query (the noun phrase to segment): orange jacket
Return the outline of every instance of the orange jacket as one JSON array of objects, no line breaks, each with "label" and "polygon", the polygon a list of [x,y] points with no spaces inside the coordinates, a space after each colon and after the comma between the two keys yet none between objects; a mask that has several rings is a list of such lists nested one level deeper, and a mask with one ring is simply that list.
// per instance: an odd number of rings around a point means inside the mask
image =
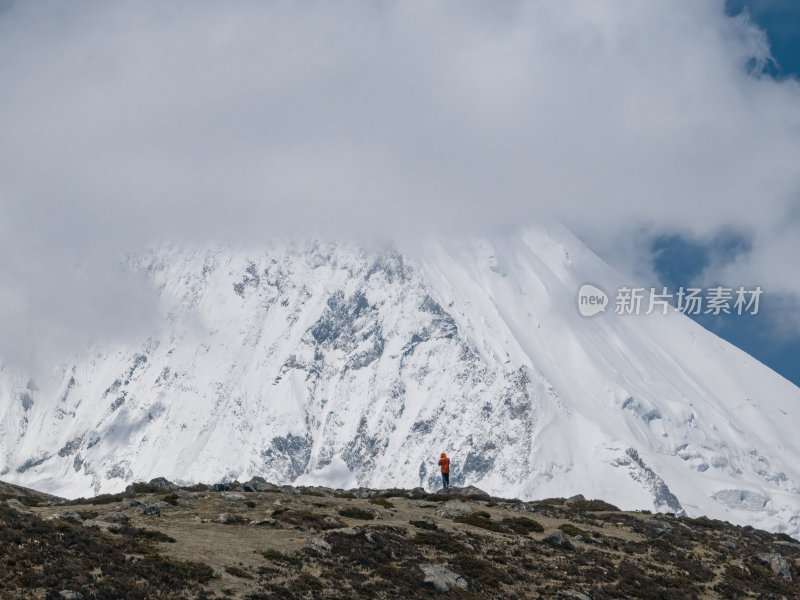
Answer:
[{"label": "orange jacket", "polygon": [[442,453],[441,457],[438,463],[441,468],[441,472],[444,473],[449,473],[449,469],[450,459],[446,457],[445,453]]}]

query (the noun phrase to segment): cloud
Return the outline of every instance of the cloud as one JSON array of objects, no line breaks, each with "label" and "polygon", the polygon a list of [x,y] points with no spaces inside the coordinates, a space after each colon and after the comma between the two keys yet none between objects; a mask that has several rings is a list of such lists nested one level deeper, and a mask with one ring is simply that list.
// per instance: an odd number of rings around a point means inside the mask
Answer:
[{"label": "cloud", "polygon": [[[67,332],[98,320],[105,327],[124,313],[132,321],[146,301],[119,298],[120,281],[104,267],[109,259],[163,239],[217,240],[261,239],[276,234],[383,237],[507,229],[544,215],[560,217],[579,234],[608,246],[625,231],[685,232],[712,237],[721,229],[743,230],[753,239],[753,253],[738,265],[745,271],[763,270],[773,287],[796,294],[800,288],[783,253],[796,247],[800,182],[800,85],[794,80],[777,81],[759,72],[770,59],[767,38],[744,17],[726,17],[723,2],[668,1],[599,3],[588,1],[535,2],[507,1],[267,2],[51,2],[15,2],[0,13],[0,244],[1,308],[9,317],[0,334],[15,341],[40,317]],[[92,277],[73,279],[77,268],[92,269]],[[93,315],[77,316],[93,295]]]}]

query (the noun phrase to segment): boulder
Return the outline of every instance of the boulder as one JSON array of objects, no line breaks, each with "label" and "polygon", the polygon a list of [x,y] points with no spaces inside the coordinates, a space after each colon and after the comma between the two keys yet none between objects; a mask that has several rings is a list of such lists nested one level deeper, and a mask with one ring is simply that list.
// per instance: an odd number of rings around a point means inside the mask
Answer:
[{"label": "boulder", "polygon": [[330,516],[326,516],[323,520],[325,524],[331,528],[338,528],[343,526],[343,523],[334,517]]},{"label": "boulder", "polygon": [[143,515],[150,516],[161,516],[160,506],[156,504],[149,504],[151,505],[144,506],[141,510]]},{"label": "boulder", "polygon": [[317,536],[312,536],[305,541],[305,547],[322,552],[330,552],[332,548],[328,542],[322,538]]},{"label": "boulder", "polygon": [[760,560],[768,564],[774,573],[790,581],[792,580],[790,567],[786,559],[779,553],[766,553],[757,555]]},{"label": "boulder", "polygon": [[9,507],[19,511],[28,511],[28,507],[17,499],[13,498],[7,500],[6,503]]},{"label": "boulder", "polygon": [[435,493],[445,495],[457,497],[466,497],[475,498],[479,497],[486,500],[490,500],[490,495],[486,492],[474,486],[458,487],[451,486],[436,491]]},{"label": "boulder", "polygon": [[560,532],[556,532],[548,535],[543,540],[550,545],[555,547],[566,548],[572,548],[572,545],[567,537],[564,533]]},{"label": "boulder", "polygon": [[567,500],[563,503],[568,506],[569,506],[576,503],[577,502],[582,502],[586,500],[584,496],[582,494],[578,494],[570,497],[566,499]]},{"label": "boulder", "polygon": [[83,519],[80,514],[73,510],[65,510],[54,515],[58,518],[69,519],[73,519],[82,523]]},{"label": "boulder", "polygon": [[374,491],[368,488],[360,487],[348,491],[358,498],[364,499],[372,497],[374,495]]},{"label": "boulder", "polygon": [[457,587],[466,591],[468,585],[465,579],[460,575],[440,565],[435,565],[424,563],[418,565],[424,576],[423,582],[431,583],[436,590],[441,592],[445,592]]},{"label": "boulder", "polygon": [[226,483],[218,483],[211,486],[211,490],[209,491],[216,492],[230,491],[230,485]]},{"label": "boulder", "polygon": [[474,512],[474,509],[466,503],[458,499],[446,501],[442,506],[442,509],[450,513],[455,514],[465,514]]},{"label": "boulder", "polygon": [[61,590],[58,595],[65,600],[82,600],[83,596],[80,592],[69,590]]},{"label": "boulder", "polygon": [[166,479],[167,478],[159,477],[150,480],[147,484],[153,488],[160,491],[166,491],[176,489],[178,486]]},{"label": "boulder", "polygon": [[124,526],[120,523],[115,523],[96,520],[88,519],[82,522],[82,526],[89,528],[97,528],[102,530],[109,531],[117,532],[122,530]]},{"label": "boulder", "polygon": [[228,493],[223,497],[227,500],[232,501],[241,501],[246,500],[247,497],[244,494],[240,493]]},{"label": "boulder", "polygon": [[219,523],[226,524],[234,524],[239,522],[240,518],[233,514],[228,512],[219,515],[215,521]]},{"label": "boulder", "polygon": [[273,518],[267,518],[265,519],[256,520],[250,523],[253,526],[273,526],[278,522]]},{"label": "boulder", "polygon": [[672,525],[668,522],[664,520],[656,518],[650,518],[652,519],[647,519],[643,522],[656,530],[658,535],[662,535],[673,531]]},{"label": "boulder", "polygon": [[266,481],[263,477],[252,477],[251,480],[243,484],[243,490],[245,485],[251,488],[256,492],[270,492],[279,491],[280,487],[276,485]]},{"label": "boulder", "polygon": [[417,498],[424,497],[428,493],[421,487],[416,487],[411,490],[405,493],[405,496],[409,498]]}]

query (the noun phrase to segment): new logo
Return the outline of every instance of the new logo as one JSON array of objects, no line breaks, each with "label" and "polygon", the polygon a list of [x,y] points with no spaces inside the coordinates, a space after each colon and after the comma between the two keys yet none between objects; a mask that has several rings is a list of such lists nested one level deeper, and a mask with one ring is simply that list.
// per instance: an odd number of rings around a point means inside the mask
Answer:
[{"label": "new logo", "polygon": [[585,317],[590,317],[605,311],[609,301],[608,295],[603,290],[592,284],[586,283],[579,288],[578,295],[578,308],[581,315]]}]

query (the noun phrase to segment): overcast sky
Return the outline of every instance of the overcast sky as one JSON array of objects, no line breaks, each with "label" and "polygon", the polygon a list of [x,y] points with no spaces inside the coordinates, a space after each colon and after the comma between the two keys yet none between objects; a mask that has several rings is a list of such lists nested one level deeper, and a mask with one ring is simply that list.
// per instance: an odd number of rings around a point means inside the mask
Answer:
[{"label": "overcast sky", "polygon": [[[497,2],[412,0],[372,2],[133,2],[1,0],[0,15],[0,355],[12,361],[41,347],[125,332],[147,321],[151,300],[141,284],[109,267],[121,254],[163,240],[257,241],[275,234],[383,237],[503,231],[543,215],[559,218],[623,270],[648,269],[636,261],[654,235],[676,233],[707,240],[729,231],[749,239],[751,249],[711,275],[730,284],[757,283],[769,292],[800,299],[800,84],[790,77],[777,80],[761,71],[770,61],[769,40],[744,16],[726,16],[723,0]],[[800,311],[786,310],[783,326],[798,327]]]}]

